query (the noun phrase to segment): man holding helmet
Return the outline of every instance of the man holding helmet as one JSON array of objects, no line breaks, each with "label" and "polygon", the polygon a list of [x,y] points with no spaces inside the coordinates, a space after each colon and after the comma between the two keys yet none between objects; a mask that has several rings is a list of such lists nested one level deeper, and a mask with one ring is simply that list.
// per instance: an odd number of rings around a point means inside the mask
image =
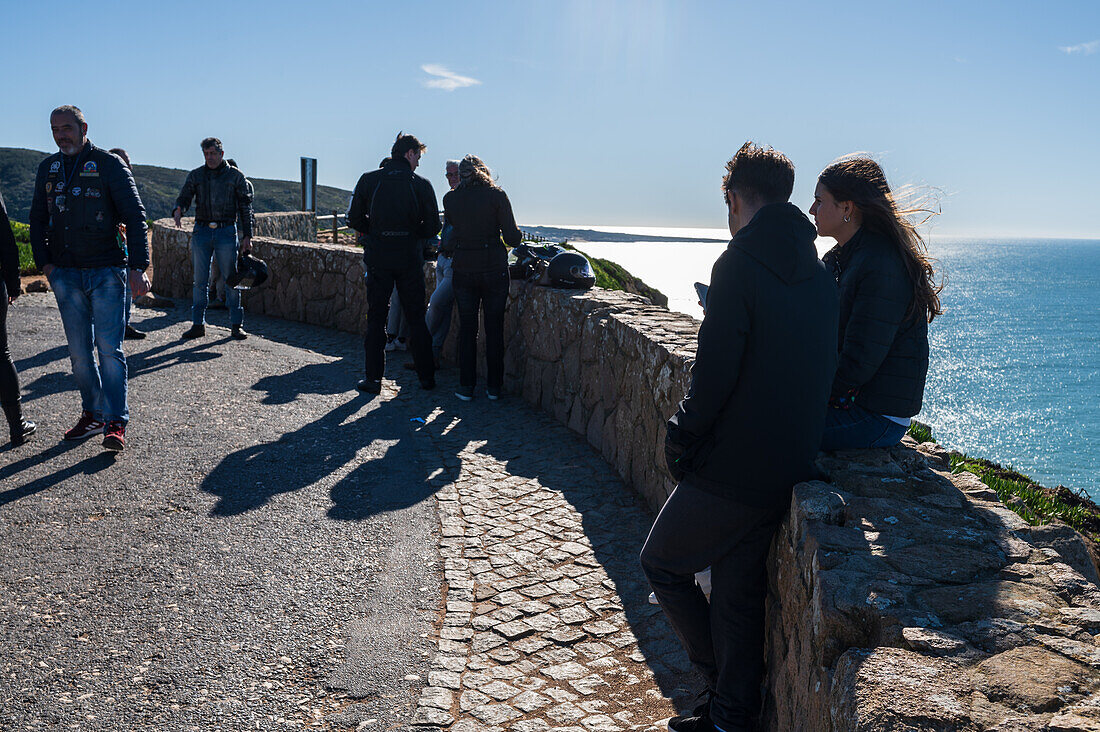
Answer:
[{"label": "man holding helmet", "polygon": [[[205,314],[209,299],[209,278],[211,258],[216,255],[220,271],[227,277],[235,271],[238,253],[237,236],[238,219],[242,232],[239,248],[241,256],[251,251],[253,215],[250,187],[243,173],[225,161],[222,143],[217,137],[207,137],[200,143],[206,163],[190,172],[179,194],[173,214],[177,228],[181,228],[181,217],[195,199],[196,221],[191,243],[194,283],[193,290],[192,327],[182,335],[185,340],[205,336]],[[243,313],[239,291],[227,287],[226,297],[230,312],[231,334],[234,339],[243,340],[249,335],[243,330]]]}]

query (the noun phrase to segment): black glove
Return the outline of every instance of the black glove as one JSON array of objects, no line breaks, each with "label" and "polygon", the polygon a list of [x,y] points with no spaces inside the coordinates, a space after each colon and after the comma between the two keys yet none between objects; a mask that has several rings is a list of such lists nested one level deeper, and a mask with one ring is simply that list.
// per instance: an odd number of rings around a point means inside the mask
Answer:
[{"label": "black glove", "polygon": [[683,479],[687,472],[680,460],[684,455],[686,449],[684,445],[672,441],[666,438],[664,447],[666,466],[671,477],[678,483]]}]

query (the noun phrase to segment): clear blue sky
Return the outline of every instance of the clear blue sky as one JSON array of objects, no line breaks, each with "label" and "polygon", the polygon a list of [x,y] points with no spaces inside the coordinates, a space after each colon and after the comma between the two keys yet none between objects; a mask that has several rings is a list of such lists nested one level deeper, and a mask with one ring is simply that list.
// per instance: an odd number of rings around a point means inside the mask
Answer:
[{"label": "clear blue sky", "polygon": [[746,138],[770,144],[788,153],[798,167],[795,202],[808,209],[816,175],[831,159],[854,150],[872,151],[884,164],[893,184],[927,185],[945,192],[936,234],[1100,237],[1100,2],[814,2],[760,3],[678,0],[511,2],[210,2],[160,3],[121,1],[32,3],[2,0],[0,145],[53,151],[47,112],[60,103],[75,103],[85,111],[96,144],[127,147],[135,162],[189,168],[202,164],[198,140],[218,135],[249,176],[297,179],[300,155],[319,158],[319,182],[348,188],[386,154],[397,129],[413,132],[429,146],[421,166],[442,196],[444,160],[473,151],[491,165],[511,197],[521,223],[724,227],[725,213],[718,190],[724,162]]}]

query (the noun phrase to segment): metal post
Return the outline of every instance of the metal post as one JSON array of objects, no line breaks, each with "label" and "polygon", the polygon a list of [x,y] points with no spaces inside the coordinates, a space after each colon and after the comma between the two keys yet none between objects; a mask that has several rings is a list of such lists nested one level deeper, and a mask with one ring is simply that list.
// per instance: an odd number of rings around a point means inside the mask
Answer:
[{"label": "metal post", "polygon": [[337,211],[333,209],[333,244],[338,244],[338,224]]},{"label": "metal post", "polygon": [[317,159],[302,157],[301,159],[302,211],[316,211],[317,167]]}]

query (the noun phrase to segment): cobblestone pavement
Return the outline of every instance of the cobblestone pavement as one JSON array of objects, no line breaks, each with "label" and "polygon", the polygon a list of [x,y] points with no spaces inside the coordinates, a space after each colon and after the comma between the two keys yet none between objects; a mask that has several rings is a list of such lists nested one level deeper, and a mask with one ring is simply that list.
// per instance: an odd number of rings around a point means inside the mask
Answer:
[{"label": "cobblestone pavement", "polygon": [[688,660],[657,607],[647,603],[648,590],[636,557],[653,519],[650,513],[588,445],[556,422],[512,398],[508,403],[457,403],[433,411],[426,424],[450,481],[436,493],[440,514],[446,597],[438,651],[420,699],[416,723],[464,732],[560,730],[582,732],[665,729],[663,721],[675,713],[671,699],[686,707],[692,690],[679,685],[688,679]]},{"label": "cobblestone pavement", "polygon": [[146,341],[130,345],[133,422],[128,449],[113,459],[93,447],[57,444],[76,400],[52,296],[25,296],[9,324],[29,414],[42,430],[28,448],[0,453],[0,610],[8,619],[0,636],[0,729],[290,729],[377,730],[444,727],[461,732],[557,730],[576,732],[664,729],[656,724],[689,703],[688,662],[658,608],[649,604],[637,557],[653,516],[585,441],[516,397],[460,403],[453,395],[456,369],[440,371],[438,390],[424,393],[393,356],[382,396],[371,401],[347,390],[361,370],[360,340],[349,334],[249,316],[254,337],[241,345],[213,333],[200,343],[179,342],[187,315],[184,305],[162,313],[135,309],[136,324],[152,332]]}]

